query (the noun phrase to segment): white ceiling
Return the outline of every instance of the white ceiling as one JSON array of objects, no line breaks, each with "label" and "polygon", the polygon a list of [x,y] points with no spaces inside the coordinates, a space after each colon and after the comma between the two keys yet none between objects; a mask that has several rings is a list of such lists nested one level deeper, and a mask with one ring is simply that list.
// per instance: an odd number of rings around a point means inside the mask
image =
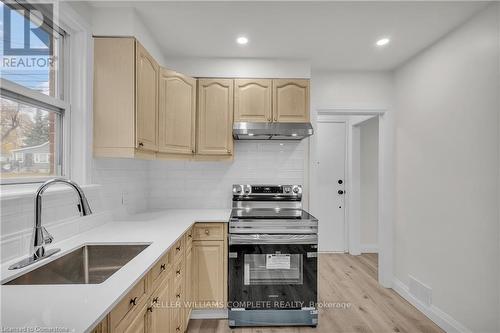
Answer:
[{"label": "white ceiling", "polygon": [[[292,59],[310,60],[313,69],[348,70],[384,70],[393,69],[458,26],[484,6],[484,2],[313,2],[167,2],[158,1],[154,2],[135,1],[131,2],[114,2],[110,6],[135,7],[136,11],[153,35],[166,56],[185,57],[226,57]],[[391,44],[381,49],[373,46],[377,39],[386,36],[391,38]],[[238,35],[246,35],[250,41],[246,46],[236,45],[235,40]],[[98,6],[107,6],[101,2]]]}]

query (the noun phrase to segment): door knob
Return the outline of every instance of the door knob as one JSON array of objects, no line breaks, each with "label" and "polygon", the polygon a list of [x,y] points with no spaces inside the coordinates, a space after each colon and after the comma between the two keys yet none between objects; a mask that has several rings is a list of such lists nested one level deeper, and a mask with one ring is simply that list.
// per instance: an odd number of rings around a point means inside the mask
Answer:
[{"label": "door knob", "polygon": [[338,194],[340,195],[344,194],[344,191],[342,190],[338,190]]}]

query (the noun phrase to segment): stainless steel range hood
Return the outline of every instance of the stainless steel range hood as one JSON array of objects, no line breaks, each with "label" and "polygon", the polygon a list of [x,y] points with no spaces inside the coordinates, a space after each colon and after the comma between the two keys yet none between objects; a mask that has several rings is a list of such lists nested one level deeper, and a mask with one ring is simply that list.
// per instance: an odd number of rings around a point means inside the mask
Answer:
[{"label": "stainless steel range hood", "polygon": [[233,138],[236,140],[301,140],[312,135],[313,131],[312,125],[309,123],[280,123],[274,122],[270,123],[264,122],[235,122],[233,125]]}]

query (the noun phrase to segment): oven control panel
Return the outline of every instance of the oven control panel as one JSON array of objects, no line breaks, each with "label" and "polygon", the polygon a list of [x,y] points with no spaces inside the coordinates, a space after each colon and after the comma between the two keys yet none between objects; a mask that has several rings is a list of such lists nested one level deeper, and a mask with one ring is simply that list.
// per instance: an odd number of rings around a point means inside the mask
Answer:
[{"label": "oven control panel", "polygon": [[271,196],[301,196],[302,192],[302,185],[260,185],[238,184],[234,184],[233,187],[233,196]]}]

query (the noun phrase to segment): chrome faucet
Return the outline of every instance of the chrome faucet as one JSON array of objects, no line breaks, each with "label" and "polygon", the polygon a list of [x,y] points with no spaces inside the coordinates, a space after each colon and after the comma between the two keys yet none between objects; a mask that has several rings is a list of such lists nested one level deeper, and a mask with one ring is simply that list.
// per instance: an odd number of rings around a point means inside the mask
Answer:
[{"label": "chrome faucet", "polygon": [[35,200],[35,222],[30,249],[30,256],[17,263],[10,266],[9,269],[18,269],[27,266],[40,260],[48,257],[60,251],[60,249],[53,249],[46,251],[44,245],[52,243],[53,237],[42,225],[42,198],[43,194],[47,188],[54,184],[65,184],[74,189],[78,196],[79,202],[77,206],[81,217],[92,214],[92,212],[84,193],[80,186],[73,181],[60,178],[56,178],[45,182],[45,183],[40,186],[36,193]]}]

